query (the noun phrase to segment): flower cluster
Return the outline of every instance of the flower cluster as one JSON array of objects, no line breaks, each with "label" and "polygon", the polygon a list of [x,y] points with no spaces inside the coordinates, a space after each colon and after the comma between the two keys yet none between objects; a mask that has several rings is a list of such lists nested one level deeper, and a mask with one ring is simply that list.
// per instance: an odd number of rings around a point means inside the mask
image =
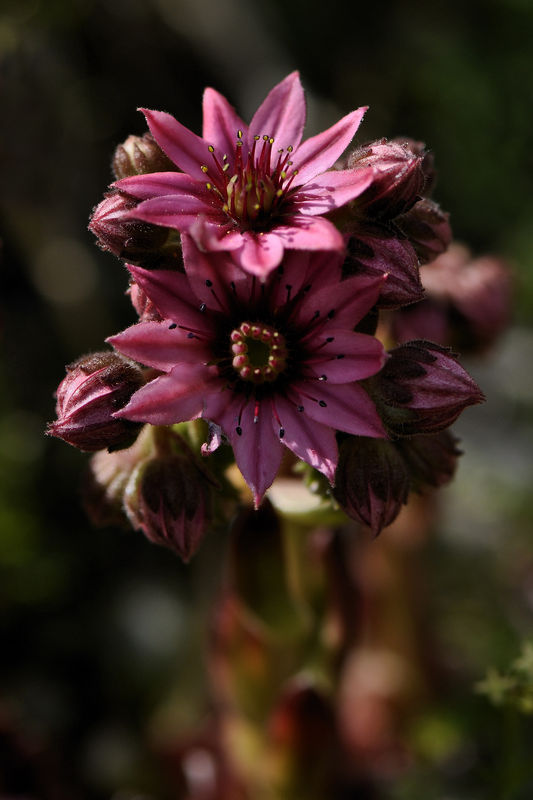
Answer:
[{"label": "flower cluster", "polygon": [[[272,89],[247,126],[225,98],[213,89],[205,89],[201,138],[165,112],[144,110],[150,133],[129,139],[117,149],[113,163],[116,178],[89,223],[101,247],[125,261],[130,277],[130,298],[139,318],[134,325],[108,339],[121,380],[111,386],[91,361],[71,368],[58,393],[58,420],[48,430],[84,450],[103,450],[95,458],[94,475],[104,495],[153,541],[168,544],[188,560],[226,499],[237,496],[236,464],[257,508],[279,472],[300,461],[317,477],[328,498],[377,533],[394,519],[411,488],[442,484],[451,477],[458,450],[446,430],[466,406],[483,400],[480,390],[447,349],[420,338],[388,352],[377,334],[379,309],[400,308],[423,297],[419,266],[445,250],[451,238],[447,217],[428,195],[434,184],[433,160],[422,144],[409,140],[378,140],[345,155],[367,108],[354,110],[325,131],[302,142],[306,102],[297,72]],[[136,431],[146,427],[137,443],[121,438],[124,429]]]}]

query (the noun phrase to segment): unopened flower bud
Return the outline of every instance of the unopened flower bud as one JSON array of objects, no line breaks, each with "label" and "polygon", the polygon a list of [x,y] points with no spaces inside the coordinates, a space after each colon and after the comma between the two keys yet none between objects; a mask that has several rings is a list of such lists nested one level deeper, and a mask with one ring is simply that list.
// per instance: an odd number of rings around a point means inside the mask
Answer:
[{"label": "unopened flower bud", "polygon": [[423,197],[429,197],[433,191],[436,181],[437,176],[434,161],[434,156],[432,152],[427,150],[425,143],[406,137],[396,137],[391,141],[399,143],[416,156],[420,156],[422,159],[421,167],[424,175],[424,185],[422,193]]},{"label": "unopened flower bud", "polygon": [[391,219],[408,211],[421,196],[426,182],[423,164],[425,156],[415,151],[403,140],[389,141],[382,139],[370,143],[356,150],[348,159],[348,168],[357,169],[372,167],[374,172],[374,179],[370,185],[354,202],[354,207],[359,214],[380,219]]},{"label": "unopened flower bud", "polygon": [[131,447],[113,452],[102,450],[95,453],[91,458],[89,470],[82,487],[83,503],[85,510],[93,524],[100,526],[110,525],[119,526],[128,526],[128,519],[124,510],[124,492],[133,472],[153,451],[153,443],[152,426],[146,425],[141,432]]},{"label": "unopened flower bud", "polygon": [[452,240],[452,234],[449,222],[449,215],[441,210],[436,203],[428,199],[421,199],[406,213],[395,219],[395,223],[412,244],[419,258],[421,264],[429,263],[446,250]]},{"label": "unopened flower bud", "polygon": [[402,456],[409,470],[412,485],[414,489],[420,490],[428,486],[437,488],[446,484],[451,480],[455,472],[457,460],[461,453],[458,447],[458,440],[448,429],[435,434],[414,436],[396,441],[395,445]]},{"label": "unopened flower bud", "polygon": [[47,433],[58,437],[82,450],[92,452],[106,448],[110,451],[128,447],[134,442],[142,425],[115,418],[113,414],[128,403],[133,393],[146,382],[141,369],[132,362],[113,352],[106,351],[84,356],[67,367],[67,375],[57,389],[57,421],[50,424]]},{"label": "unopened flower bud", "polygon": [[129,218],[129,212],[136,207],[138,201],[115,191],[106,196],[94,210],[88,228],[96,236],[101,249],[127,261],[145,268],[172,269],[181,268],[182,262],[179,235],[171,229],[136,220]]},{"label": "unopened flower bud", "polygon": [[134,528],[141,529],[148,539],[155,544],[166,546],[174,551],[186,562],[196,553],[211,520],[211,494],[212,484],[191,456],[175,452],[157,453],[142,463],[132,475],[124,494],[125,509]]},{"label": "unopened flower bud", "polygon": [[405,239],[400,238],[397,232],[377,223],[366,222],[353,227],[353,231],[347,240],[346,259],[343,265],[343,276],[361,275],[375,277],[386,275],[376,304],[377,308],[393,308],[418,301],[424,296],[418,268],[418,258],[411,244]]},{"label": "unopened flower bud", "polygon": [[462,352],[484,352],[498,337],[510,322],[512,281],[510,269],[504,261],[491,255],[473,259],[469,249],[454,242],[448,250],[431,263],[421,268],[420,275],[426,292],[423,302],[401,309],[392,320],[393,334],[399,343],[414,338],[429,339],[458,349]]},{"label": "unopened flower bud", "polygon": [[176,167],[165,154],[156,142],[150,132],[141,136],[130,135],[123,143],[116,148],[112,162],[113,171],[117,180],[135,175],[166,171],[176,171]]},{"label": "unopened flower bud", "polygon": [[335,482],[334,495],[336,499],[347,514],[371,529],[374,535],[378,535],[382,529],[392,523],[407,500],[409,489],[409,474],[405,463],[392,441],[350,436],[341,444]]},{"label": "unopened flower bud", "polygon": [[373,396],[386,427],[392,435],[403,436],[441,431],[452,424],[466,407],[484,401],[484,396],[476,383],[460,365],[449,349],[427,341],[419,340],[403,344],[391,351],[389,359],[373,381],[373,386],[377,391]]}]

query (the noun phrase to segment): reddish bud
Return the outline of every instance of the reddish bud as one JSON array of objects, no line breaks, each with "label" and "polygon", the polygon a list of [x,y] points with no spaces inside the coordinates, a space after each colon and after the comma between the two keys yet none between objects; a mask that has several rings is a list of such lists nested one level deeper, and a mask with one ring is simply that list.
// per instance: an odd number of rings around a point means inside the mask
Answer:
[{"label": "reddish bud", "polygon": [[396,219],[395,223],[412,244],[419,258],[421,265],[430,262],[446,250],[452,240],[452,234],[449,222],[449,214],[443,212],[436,203],[428,199],[421,199],[406,213]]},{"label": "reddish bud", "polygon": [[508,265],[499,258],[488,256],[473,259],[468,249],[458,244],[452,244],[448,251],[420,270],[421,279],[426,292],[423,302],[401,309],[392,320],[393,334],[397,341],[402,342],[412,339],[427,339],[457,348],[462,352],[482,352],[492,344],[506,328],[510,320],[512,301],[512,276]]},{"label": "reddish bud", "polygon": [[151,133],[146,133],[142,136],[130,135],[124,142],[116,148],[112,162],[113,171],[117,180],[134,175],[166,171],[176,171],[176,167],[165,154],[156,142]]},{"label": "reddish bud", "polygon": [[421,157],[422,161],[421,166],[424,177],[424,185],[422,193],[424,197],[429,197],[433,191],[436,181],[436,173],[433,153],[426,149],[425,143],[406,137],[395,137],[392,141],[402,145],[415,156]]},{"label": "reddish bud", "polygon": [[394,444],[402,456],[409,470],[413,488],[419,490],[428,486],[437,488],[450,482],[455,472],[457,460],[461,453],[457,446],[459,441],[450,431],[445,430],[434,434],[416,436],[399,440]]},{"label": "reddish bud", "polygon": [[357,169],[372,167],[374,172],[374,179],[370,186],[354,201],[354,207],[358,213],[383,219],[391,219],[408,211],[421,196],[426,182],[424,170],[424,156],[414,151],[405,140],[389,141],[382,139],[370,143],[356,150],[348,159],[348,168]]},{"label": "reddish bud", "polygon": [[386,427],[393,435],[403,436],[440,431],[452,424],[466,407],[484,401],[484,396],[476,383],[460,365],[449,349],[427,341],[419,340],[403,344],[390,352],[390,357],[373,381],[377,393],[374,398]]},{"label": "reddish bud", "polygon": [[409,474],[405,463],[392,442],[364,437],[350,436],[341,444],[335,482],[334,496],[346,513],[354,519],[371,528],[374,535],[378,535],[382,529],[392,523],[407,500],[409,489]]},{"label": "reddish bud", "polygon": [[398,236],[398,232],[376,223],[364,222],[353,227],[351,235],[347,242],[346,260],[343,266],[343,275],[347,277],[353,275],[362,275],[377,277],[386,274],[387,278],[383,283],[377,303],[378,308],[393,308],[415,302],[423,297],[423,290],[419,275],[418,258],[411,244]]},{"label": "reddish bud", "polygon": [[142,463],[132,475],[124,496],[125,508],[131,523],[137,529],[141,529],[148,539],[156,544],[165,546],[173,550],[186,562],[196,553],[211,520],[211,484],[204,470],[200,469],[191,455],[170,452],[156,454]]},{"label": "reddish bud", "polygon": [[106,196],[95,209],[89,224],[89,230],[98,238],[98,244],[102,250],[111,252],[116,256],[134,264],[140,265],[145,268],[174,269],[182,267],[181,248],[178,233],[170,229],[131,219],[128,213],[138,205],[136,200],[115,192]]},{"label": "reddish bud", "polygon": [[140,424],[114,418],[113,414],[127,404],[133,393],[145,383],[142,371],[132,362],[113,352],[102,352],[84,356],[67,367],[67,374],[57,390],[57,421],[50,424],[47,433],[58,437],[82,450],[95,451],[106,448],[111,451],[128,447],[134,442],[141,428]]}]

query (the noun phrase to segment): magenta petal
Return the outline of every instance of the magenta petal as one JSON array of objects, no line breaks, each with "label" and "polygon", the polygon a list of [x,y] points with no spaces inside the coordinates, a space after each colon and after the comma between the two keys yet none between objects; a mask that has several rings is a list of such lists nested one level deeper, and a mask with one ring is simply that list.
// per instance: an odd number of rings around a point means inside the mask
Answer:
[{"label": "magenta petal", "polygon": [[373,169],[369,169],[336,171],[330,170],[314,178],[302,188],[301,192],[297,193],[291,200],[301,209],[302,213],[312,215],[325,214],[343,205],[361,194],[373,182]]},{"label": "magenta petal", "polygon": [[156,425],[168,425],[197,418],[201,415],[208,395],[219,390],[220,381],[214,368],[203,365],[178,364],[169,374],[158,377],[134,393],[128,405],[114,416],[134,421],[147,422]]},{"label": "magenta petal", "polygon": [[149,173],[131,176],[120,180],[111,185],[117,189],[140,200],[145,200],[160,196],[185,194],[192,195],[208,200],[210,195],[205,186],[205,182],[201,183],[197,180],[182,172],[165,171],[156,173]]},{"label": "magenta petal", "polygon": [[344,151],[353,138],[368,107],[362,107],[347,115],[327,130],[307,140],[301,144],[294,156],[294,168],[299,170],[294,185],[298,186],[308,182],[312,178],[330,168]]},{"label": "magenta petal", "polygon": [[206,180],[201,168],[211,157],[207,146],[211,144],[195,134],[176,120],[173,116],[165,112],[140,109],[144,113],[151,132],[159,145],[172,161],[183,171],[200,180]]},{"label": "magenta petal", "polygon": [[211,251],[215,252],[235,250],[241,248],[243,243],[242,238],[242,234],[238,231],[233,229],[227,219],[225,220],[226,224],[220,224],[223,219],[221,216],[218,222],[209,221],[205,216],[199,215],[189,227],[187,232],[194,240],[198,248],[203,251]]},{"label": "magenta petal", "polygon": [[237,139],[237,132],[241,130],[246,133],[247,127],[224,96],[212,88],[206,88],[203,97],[203,136],[205,140],[213,145],[219,154],[227,154],[230,158],[234,152]]},{"label": "magenta petal", "polygon": [[386,438],[382,422],[371,399],[362,387],[356,383],[328,386],[326,382],[310,381],[298,381],[292,385],[290,391],[296,404],[303,407],[306,414],[314,420],[332,428],[357,435],[381,438]]},{"label": "magenta petal", "polygon": [[[331,427],[318,423],[297,410],[297,406],[280,396],[275,398],[275,407],[280,421],[283,434],[283,442],[296,456],[320,471],[333,483],[338,456],[338,450],[336,441],[335,432]],[[279,424],[273,419],[275,433],[279,435]]]},{"label": "magenta petal", "polygon": [[126,218],[135,219],[166,227],[171,227],[181,231],[187,231],[201,213],[217,221],[223,219],[222,214],[218,209],[214,208],[199,198],[192,195],[172,195],[157,197],[141,202],[138,206],[123,216]]},{"label": "magenta petal", "polygon": [[189,338],[191,334],[177,327],[169,328],[169,320],[161,322],[148,321],[139,323],[114,336],[109,337],[106,341],[122,353],[132,359],[144,365],[165,371],[169,371],[178,363],[182,362],[191,363],[206,362],[210,359],[211,348],[207,347],[204,341],[197,338]]},{"label": "magenta petal", "polygon": [[135,280],[141,287],[152,301],[163,318],[171,320],[186,329],[194,331],[204,335],[209,335],[212,330],[212,323],[200,309],[202,303],[193,292],[186,276],[180,273],[166,270],[147,270],[132,265],[127,266]]},{"label": "magenta petal", "polygon": [[282,446],[272,427],[272,410],[270,401],[264,400],[260,403],[250,400],[246,404],[239,415],[237,411],[238,405],[234,403],[231,416],[227,414],[222,425],[232,445],[237,465],[247,483],[252,490],[256,507],[260,504],[262,497],[273,481],[279,468],[282,456]]},{"label": "magenta petal", "polygon": [[190,236],[184,235],[182,239],[183,254],[186,273],[192,288],[197,297],[210,309],[227,313],[231,311],[236,293],[240,294],[240,284],[244,282],[247,286],[243,287],[246,297],[250,294],[246,290],[251,281],[251,277],[236,265],[232,259],[230,254],[222,252],[214,253],[201,251]]},{"label": "magenta petal", "polygon": [[276,227],[275,232],[286,248],[301,250],[344,250],[344,239],[334,224],[323,218],[300,215],[295,215],[289,220],[289,224]]},{"label": "magenta petal", "polygon": [[374,278],[356,277],[329,284],[321,289],[318,276],[313,285],[316,291],[311,292],[301,301],[294,318],[302,325],[309,324],[312,319],[316,320],[308,335],[312,337],[317,326],[321,326],[326,318],[334,320],[333,325],[337,328],[353,329],[356,325],[375,304],[379,296],[384,280],[384,276]]},{"label": "magenta petal", "polygon": [[[298,72],[293,72],[271,90],[252,118],[249,128],[249,137],[266,135],[273,138],[274,142],[271,163],[277,161],[279,149],[291,146],[296,149],[300,143],[305,123],[306,111],[305,99]],[[253,142],[249,141],[250,147]]]},{"label": "magenta petal", "polygon": [[274,307],[278,307],[283,305],[296,296],[303,285],[309,272],[311,259],[315,258],[317,254],[309,251],[287,250],[284,255],[282,267],[280,268],[281,276],[279,281],[270,282],[272,302]]},{"label": "magenta petal", "polygon": [[381,369],[387,357],[386,353],[381,342],[372,336],[347,330],[336,330],[324,325],[323,331],[308,339],[308,346],[311,352],[317,353],[305,361],[317,377],[325,377],[329,383],[347,383],[357,380],[361,380],[373,375]]},{"label": "magenta petal", "polygon": [[279,265],[283,257],[284,246],[277,234],[279,229],[276,229],[276,233],[261,233],[245,232],[243,235],[243,249],[235,255],[241,267],[251,274],[264,278],[276,267]]}]

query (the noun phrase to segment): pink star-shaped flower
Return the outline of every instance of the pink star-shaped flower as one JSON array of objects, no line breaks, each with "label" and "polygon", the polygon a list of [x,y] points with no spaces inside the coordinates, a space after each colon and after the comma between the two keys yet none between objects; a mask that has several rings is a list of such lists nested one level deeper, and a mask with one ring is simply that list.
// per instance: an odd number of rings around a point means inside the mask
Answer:
[{"label": "pink star-shaped flower", "polygon": [[202,251],[231,251],[233,260],[245,270],[263,278],[282,261],[284,249],[343,251],[343,239],[336,227],[323,216],[361,194],[372,181],[373,169],[330,170],[351,141],[366,110],[362,107],[348,114],[327,130],[301,143],[306,113],[305,99],[298,72],[294,72],[271,90],[247,126],[224,97],[212,88],[205,89],[203,101],[203,138],[196,135],[166,112],[144,110],[151,132],[162,149],[181,171],[142,174],[117,181],[116,188],[137,200],[139,205],[127,213],[127,217],[188,232]]},{"label": "pink star-shaped flower", "polygon": [[[378,373],[387,358],[382,345],[375,337],[353,330],[375,303],[384,279],[359,277],[341,280],[342,256],[336,254],[288,252],[281,266],[263,283],[234,265],[228,253],[201,253],[189,236],[182,237],[186,274],[130,267],[133,276],[161,314],[162,321],[142,321],[108,340],[123,354],[164,373],[136,392],[116,417],[164,426],[201,417],[216,423],[232,444],[238,466],[254,494],[257,505],[274,479],[286,447],[334,481],[338,453],[335,431],[380,438],[386,435],[373,402],[358,381]],[[217,435],[206,449],[213,450],[221,441]]]}]

